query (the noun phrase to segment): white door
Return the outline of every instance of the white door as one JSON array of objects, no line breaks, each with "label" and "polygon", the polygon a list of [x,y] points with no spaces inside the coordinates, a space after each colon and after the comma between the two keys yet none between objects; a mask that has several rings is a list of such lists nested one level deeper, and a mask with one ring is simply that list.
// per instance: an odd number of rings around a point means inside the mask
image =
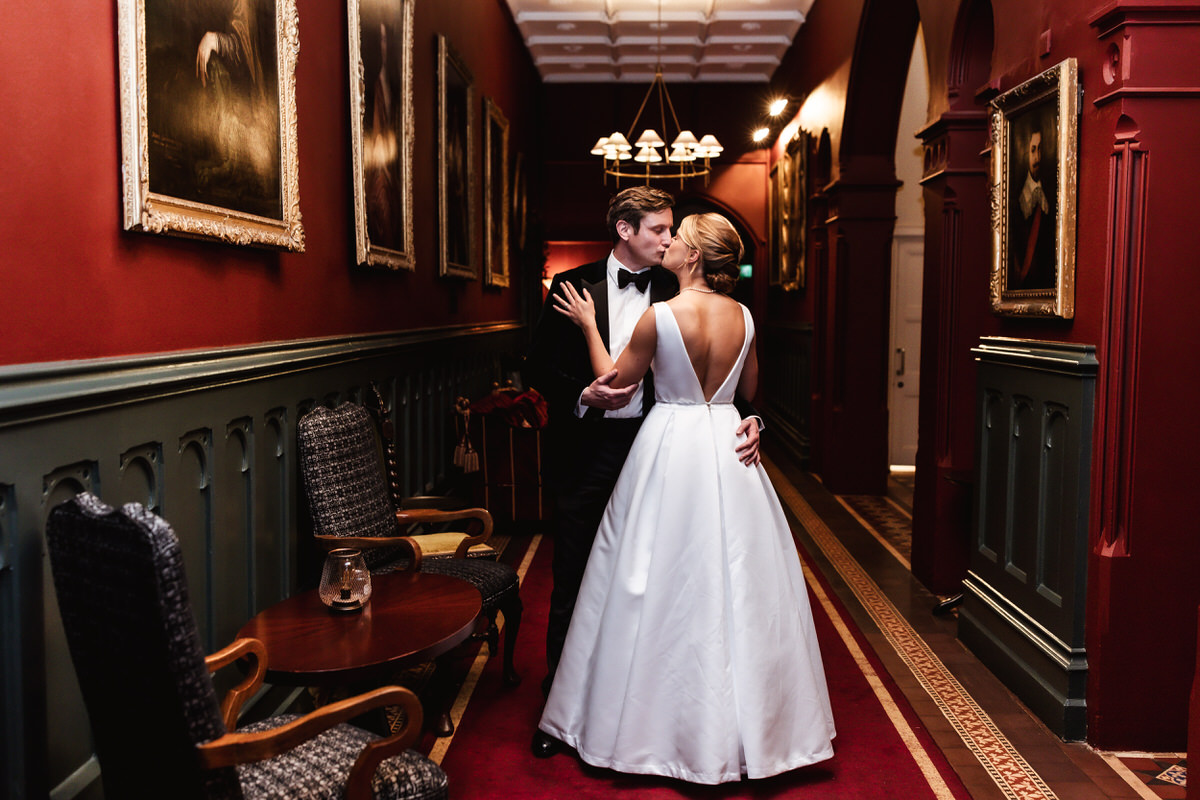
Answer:
[{"label": "white door", "polygon": [[919,391],[921,306],[923,266],[923,231],[897,228],[894,235],[892,253],[889,415],[889,464],[896,466],[914,466],[917,447]]}]

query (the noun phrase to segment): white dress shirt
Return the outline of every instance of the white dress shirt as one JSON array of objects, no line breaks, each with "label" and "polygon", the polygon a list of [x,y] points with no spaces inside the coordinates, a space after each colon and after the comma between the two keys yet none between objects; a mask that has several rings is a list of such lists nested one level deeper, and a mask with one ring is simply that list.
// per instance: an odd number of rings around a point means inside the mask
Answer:
[{"label": "white dress shirt", "polygon": [[[629,342],[637,322],[651,304],[649,286],[643,293],[631,283],[624,288],[619,288],[617,278],[619,269],[629,269],[618,261],[614,254],[610,253],[607,263],[607,291],[609,327],[608,350],[615,362]],[[604,411],[605,418],[634,418],[642,416],[643,398],[643,386],[640,382],[629,403],[624,408]],[[578,401],[575,414],[581,418],[588,408]],[[628,270],[637,274],[645,270]]]}]

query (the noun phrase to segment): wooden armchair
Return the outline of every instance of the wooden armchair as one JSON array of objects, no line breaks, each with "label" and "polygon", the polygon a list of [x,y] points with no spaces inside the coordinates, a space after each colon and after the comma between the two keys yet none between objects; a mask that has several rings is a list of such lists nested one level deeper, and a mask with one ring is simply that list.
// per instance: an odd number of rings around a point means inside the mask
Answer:
[{"label": "wooden armchair", "polygon": [[[486,508],[452,509],[394,505],[395,489],[389,483],[384,470],[389,447],[394,447],[385,429],[379,430],[365,408],[347,401],[333,410],[319,405],[298,422],[299,462],[317,540],[326,548],[345,546],[362,547],[369,568],[376,573],[402,568],[457,577],[477,587],[488,624],[485,632],[491,656],[499,652],[495,618],[500,611],[505,617],[504,681],[513,686],[520,681],[513,664],[513,650],[522,612],[517,570],[495,559],[496,553],[488,544],[494,523]],[[440,529],[444,523],[465,523],[466,531],[448,532]],[[424,497],[412,505],[426,506],[438,502]],[[394,448],[389,455],[394,466]]]},{"label": "wooden armchair", "polygon": [[[409,748],[420,734],[421,706],[410,690],[391,686],[334,703],[305,716],[284,714],[236,729],[241,705],[262,686],[268,655],[260,640],[242,639],[205,659],[192,612],[178,539],[165,521],[135,503],[116,511],[88,493],[54,508],[47,523],[47,540],[53,576],[67,640],[87,708],[106,797],[239,798],[274,797],[445,798],[447,778],[438,766]],[[407,715],[407,725],[395,735],[382,739],[345,721],[380,706],[400,706]],[[219,702],[209,673],[239,660],[252,662],[250,673]]]}]

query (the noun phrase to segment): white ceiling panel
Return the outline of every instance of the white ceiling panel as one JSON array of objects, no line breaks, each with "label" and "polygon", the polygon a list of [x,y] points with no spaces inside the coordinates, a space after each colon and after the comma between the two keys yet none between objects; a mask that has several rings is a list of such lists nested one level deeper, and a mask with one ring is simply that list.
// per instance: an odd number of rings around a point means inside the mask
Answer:
[{"label": "white ceiling panel", "polygon": [[667,81],[696,81],[768,82],[799,29],[815,0],[507,0],[519,29],[545,82],[646,82],[652,79],[659,63]]}]

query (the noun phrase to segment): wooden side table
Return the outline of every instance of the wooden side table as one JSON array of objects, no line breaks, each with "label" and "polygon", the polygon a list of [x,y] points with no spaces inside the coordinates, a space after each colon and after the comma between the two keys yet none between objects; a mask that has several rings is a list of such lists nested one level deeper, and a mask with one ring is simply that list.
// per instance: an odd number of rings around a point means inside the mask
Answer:
[{"label": "wooden side table", "polygon": [[372,594],[366,607],[357,613],[332,611],[321,602],[317,590],[300,593],[260,612],[240,629],[238,636],[260,639],[266,646],[268,657],[266,681],[274,684],[327,687],[374,679],[383,679],[403,667],[427,661],[449,651],[471,635],[481,611],[481,596],[471,584],[450,576],[406,572],[372,576]]}]

